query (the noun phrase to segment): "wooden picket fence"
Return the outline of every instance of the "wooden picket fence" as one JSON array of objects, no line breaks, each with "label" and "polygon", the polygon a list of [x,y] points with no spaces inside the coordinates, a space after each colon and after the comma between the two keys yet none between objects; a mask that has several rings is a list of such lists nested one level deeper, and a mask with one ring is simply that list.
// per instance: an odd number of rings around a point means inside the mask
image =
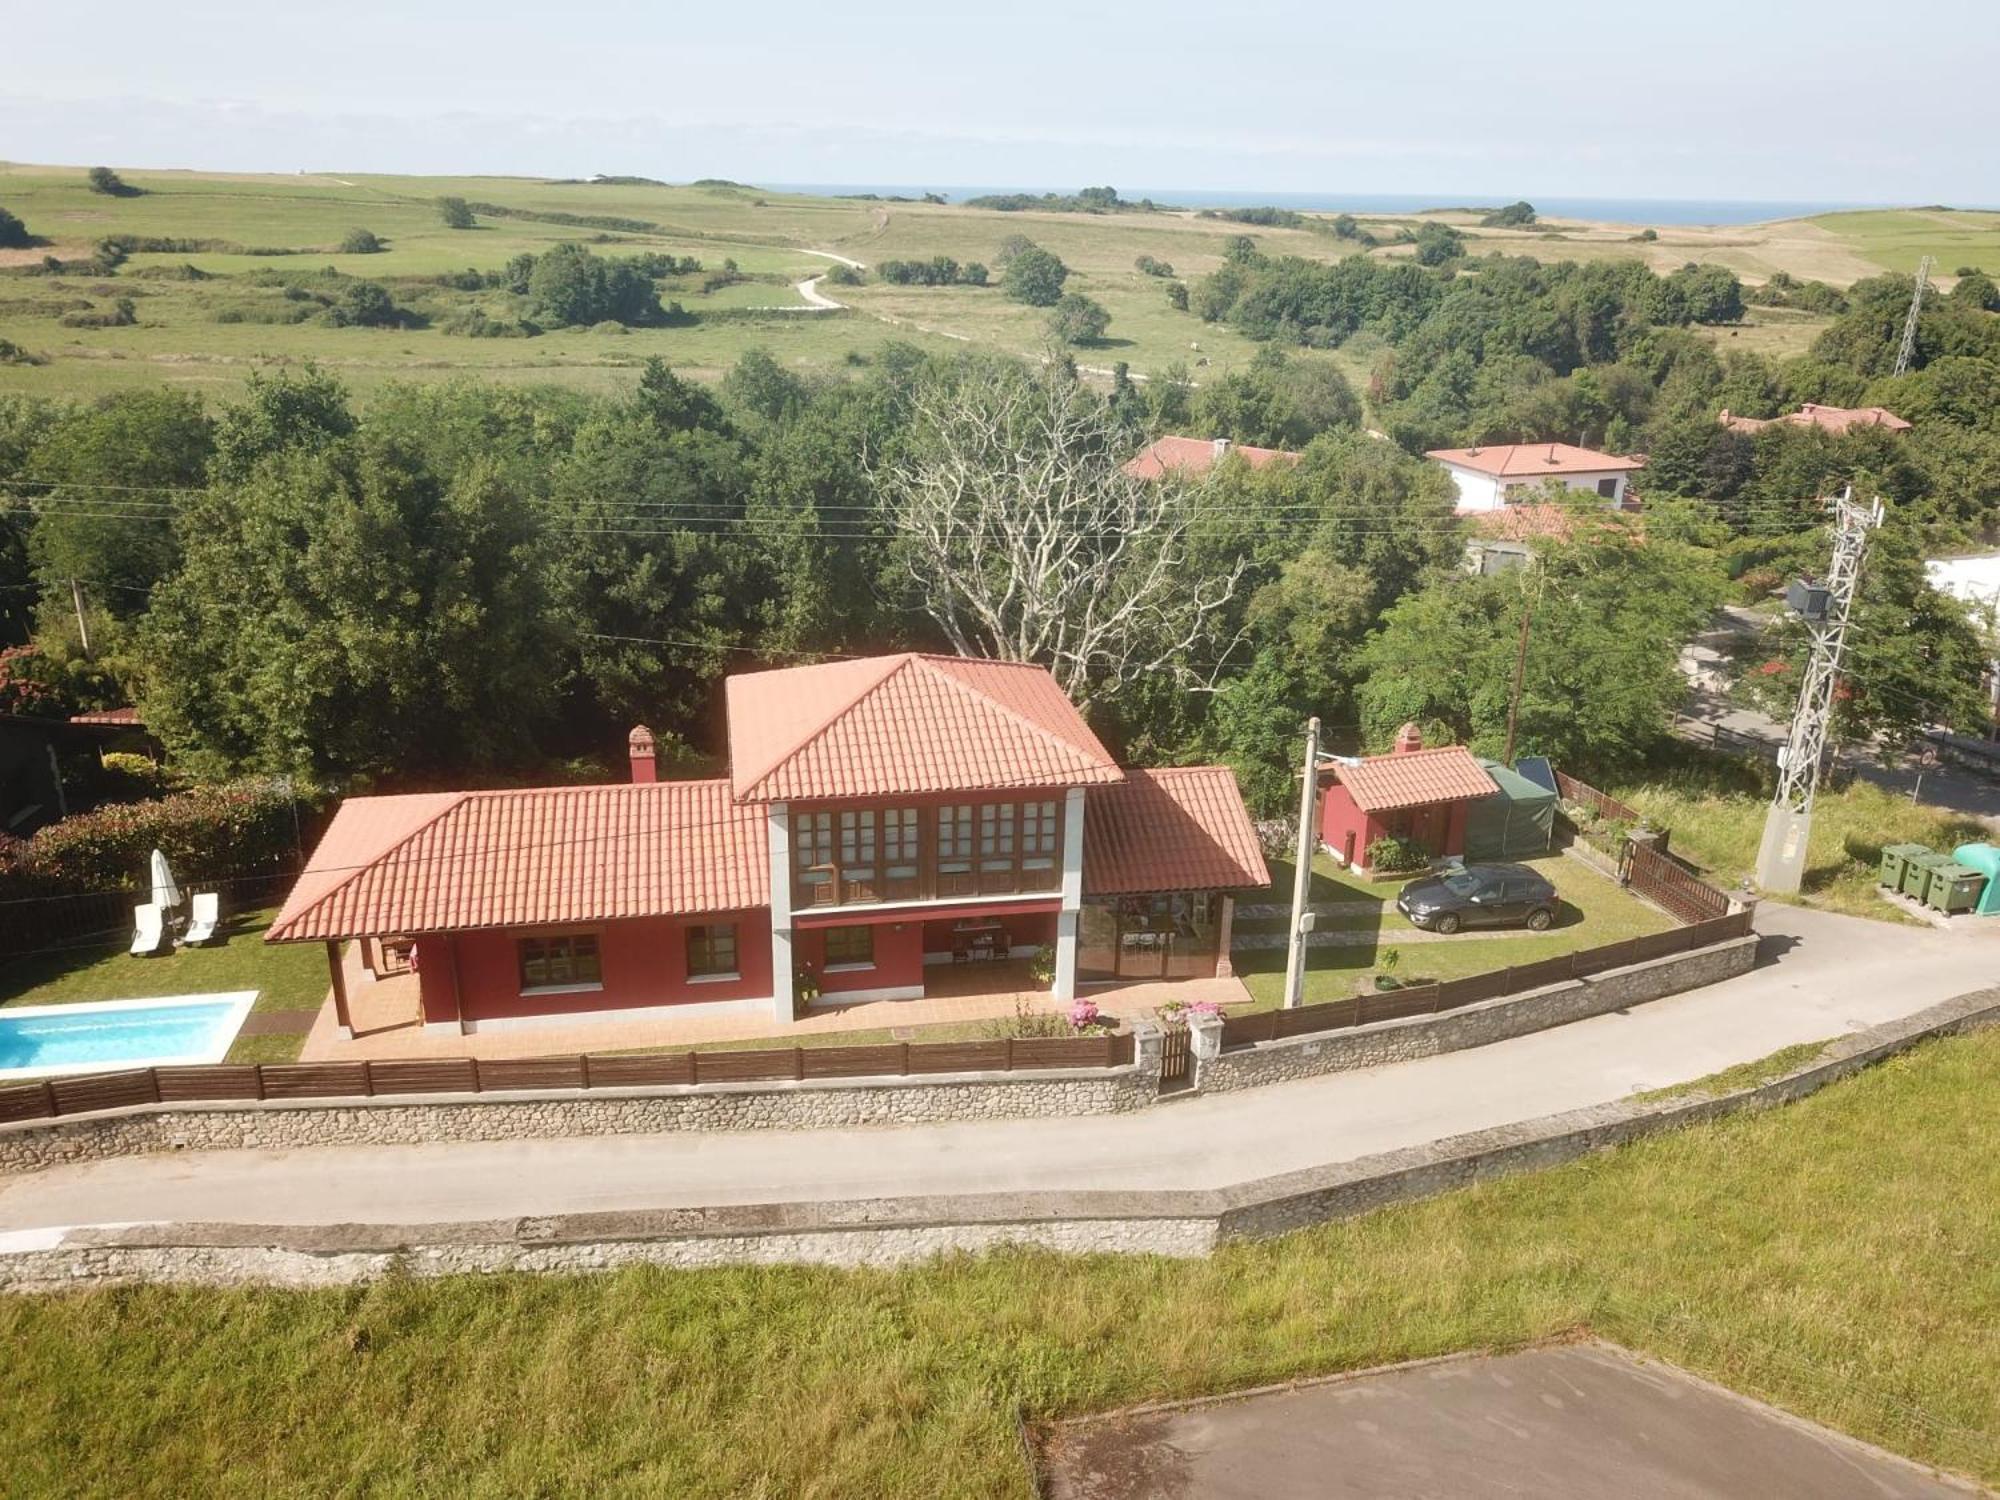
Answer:
[{"label": "wooden picket fence", "polygon": [[44,1079],[0,1088],[0,1122],[35,1120],[158,1104],[309,1100],[362,1100],[370,1097],[775,1082],[987,1072],[1106,1068],[1130,1064],[1135,1056],[1133,1036],[1108,1034],[1071,1038],[1026,1038],[968,1042],[915,1043],[509,1059],[365,1060],[323,1063],[172,1066]]},{"label": "wooden picket fence", "polygon": [[1221,1042],[1226,1048],[1305,1034],[1346,1029],[1410,1016],[1436,1014],[1641,962],[1688,952],[1750,934],[1751,911],[1744,909],[1687,926],[1462,978],[1335,1001],[1224,1019]]}]

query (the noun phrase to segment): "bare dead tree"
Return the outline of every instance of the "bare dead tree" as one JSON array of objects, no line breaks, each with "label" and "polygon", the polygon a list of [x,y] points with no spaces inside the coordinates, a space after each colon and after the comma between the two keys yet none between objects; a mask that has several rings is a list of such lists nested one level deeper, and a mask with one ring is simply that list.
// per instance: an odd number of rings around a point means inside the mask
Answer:
[{"label": "bare dead tree", "polygon": [[956,372],[927,383],[915,396],[910,443],[875,471],[889,512],[906,546],[906,564],[924,608],[961,654],[1041,663],[1078,703],[1109,698],[1143,677],[1166,673],[1189,689],[1211,690],[1232,640],[1225,638],[1229,609],[1245,565],[1197,564],[1188,541],[1202,514],[1201,492],[1173,475],[1149,481],[1124,472],[1123,437],[1107,409],[1071,379],[990,367]]}]

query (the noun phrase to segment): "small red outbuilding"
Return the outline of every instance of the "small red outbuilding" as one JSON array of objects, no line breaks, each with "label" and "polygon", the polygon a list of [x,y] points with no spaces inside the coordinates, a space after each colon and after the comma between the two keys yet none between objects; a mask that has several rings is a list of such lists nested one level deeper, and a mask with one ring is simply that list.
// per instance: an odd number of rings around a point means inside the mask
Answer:
[{"label": "small red outbuilding", "polygon": [[1358,873],[1367,874],[1368,849],[1379,839],[1394,837],[1421,845],[1435,857],[1464,854],[1469,804],[1500,789],[1465,746],[1424,749],[1418,727],[1407,723],[1398,734],[1395,751],[1387,755],[1335,761],[1321,770],[1320,842],[1334,857]]}]

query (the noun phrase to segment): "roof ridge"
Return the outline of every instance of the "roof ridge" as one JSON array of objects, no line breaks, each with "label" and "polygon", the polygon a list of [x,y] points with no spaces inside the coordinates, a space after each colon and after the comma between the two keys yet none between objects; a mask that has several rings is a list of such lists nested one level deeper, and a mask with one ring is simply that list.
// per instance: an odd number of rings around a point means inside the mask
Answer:
[{"label": "roof ridge", "polygon": [[[435,827],[447,816],[461,807],[475,793],[458,792],[407,794],[403,795],[443,796],[449,799],[433,813],[368,861],[356,861],[342,876],[288,918],[281,908],[279,919],[273,921],[271,931],[276,932],[280,926],[292,926],[346,888],[365,873],[374,870],[406,848],[415,840]],[[300,877],[313,873],[310,860],[302,872]]]},{"label": "roof ridge", "polygon": [[[1045,669],[1033,663],[1006,661],[988,658],[937,656],[913,656],[914,660],[951,684],[958,691],[971,693],[1013,721],[1071,758],[1082,759],[1087,753],[1068,740],[978,688],[932,666],[935,661],[973,662],[982,665],[998,665],[1023,668],[1046,673]],[[1115,762],[1107,755],[1104,761],[1115,766]],[[1068,695],[1063,692],[1064,701],[1069,702]],[[1061,693],[1060,684],[1054,684]]]},{"label": "roof ridge", "polygon": [[[735,791],[738,781],[733,763],[728,779],[734,801],[754,801],[756,789],[773,775],[778,768],[824,737],[836,725],[851,715],[861,701],[903,671],[920,657],[914,652],[903,652],[880,658],[853,658],[858,662],[886,661],[893,664],[873,677],[859,693],[849,699],[801,738],[794,740],[753,775],[742,779],[742,792]],[[813,666],[826,664],[810,664],[783,670],[808,670]]]},{"label": "roof ridge", "polygon": [[579,783],[523,787],[473,788],[453,794],[463,799],[551,795],[565,793],[583,793],[651,789],[660,788],[729,785],[728,777],[705,777],[701,778],[670,778],[649,782],[619,781]]}]

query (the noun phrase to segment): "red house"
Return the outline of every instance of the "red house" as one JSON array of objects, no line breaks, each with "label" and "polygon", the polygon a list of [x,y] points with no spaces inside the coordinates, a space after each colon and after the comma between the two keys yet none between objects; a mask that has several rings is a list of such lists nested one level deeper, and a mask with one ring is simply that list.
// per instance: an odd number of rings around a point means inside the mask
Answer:
[{"label": "red house", "polygon": [[1500,790],[1497,784],[1464,746],[1425,749],[1416,725],[1408,723],[1399,731],[1394,751],[1388,755],[1337,761],[1321,771],[1320,842],[1337,859],[1360,874],[1367,874],[1368,850],[1377,840],[1392,837],[1416,843],[1436,857],[1464,854],[1469,805]]},{"label": "red house", "polygon": [[730,777],[711,781],[658,782],[650,731],[632,732],[630,784],[352,798],[343,804],[269,932],[269,941],[324,941],[337,974],[341,942],[398,940],[414,944],[425,1026],[467,1031],[585,1015],[751,1010],[789,1022],[815,989],[821,1003],[922,996],[927,967],[1052,952],[1056,998],[1072,998],[1080,981],[1227,974],[1231,892],[1269,880],[1234,774],[1224,767],[1121,770],[1043,668],[946,656],[900,655],[737,675],[726,682]]}]

